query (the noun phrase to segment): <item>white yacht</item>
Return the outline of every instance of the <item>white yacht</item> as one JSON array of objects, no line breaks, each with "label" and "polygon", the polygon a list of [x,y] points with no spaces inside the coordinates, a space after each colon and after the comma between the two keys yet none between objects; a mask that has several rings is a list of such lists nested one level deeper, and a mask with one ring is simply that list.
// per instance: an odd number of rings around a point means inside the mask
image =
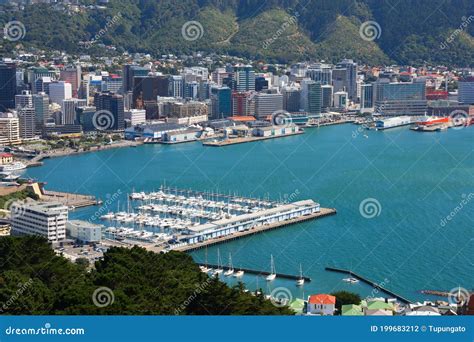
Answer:
[{"label": "white yacht", "polygon": [[240,270],[234,273],[233,276],[234,277],[238,278],[243,277],[244,273],[244,271],[240,269]]},{"label": "white yacht", "polygon": [[299,277],[296,281],[296,285],[299,286],[303,286],[305,281],[303,277],[302,268],[301,263],[300,266],[300,273]]},{"label": "white yacht", "polygon": [[231,276],[234,272],[232,261],[232,258],[230,252],[229,255],[229,267],[227,271],[225,272],[224,273],[225,276]]},{"label": "white yacht", "polygon": [[273,281],[276,277],[276,271],[274,262],[273,255],[271,255],[271,272],[266,278],[267,281]]},{"label": "white yacht", "polygon": [[2,165],[0,165],[0,171],[5,172],[10,172],[19,171],[25,169],[26,169],[26,165],[23,163],[18,161],[10,164]]}]

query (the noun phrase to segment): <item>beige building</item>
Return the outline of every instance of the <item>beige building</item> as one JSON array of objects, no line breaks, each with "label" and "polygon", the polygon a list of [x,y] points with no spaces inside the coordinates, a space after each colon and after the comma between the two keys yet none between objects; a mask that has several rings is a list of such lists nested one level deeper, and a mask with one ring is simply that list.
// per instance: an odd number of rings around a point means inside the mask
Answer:
[{"label": "beige building", "polygon": [[15,115],[11,113],[0,113],[0,144],[5,144],[9,145],[16,144],[21,144],[20,135],[20,131],[19,118]]}]

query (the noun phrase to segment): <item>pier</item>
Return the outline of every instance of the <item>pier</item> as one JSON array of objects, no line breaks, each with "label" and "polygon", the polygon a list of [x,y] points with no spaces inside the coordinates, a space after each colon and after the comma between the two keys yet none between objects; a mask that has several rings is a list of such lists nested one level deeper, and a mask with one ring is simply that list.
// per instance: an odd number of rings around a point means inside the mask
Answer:
[{"label": "pier", "polygon": [[321,208],[319,212],[308,215],[303,216],[288,220],[277,222],[270,224],[257,227],[251,229],[246,231],[239,232],[198,243],[175,248],[173,250],[184,252],[188,252],[198,250],[203,248],[220,244],[228,242],[245,237],[266,232],[272,230],[308,221],[333,215],[337,213],[336,209],[328,208]]},{"label": "pier", "polygon": [[45,189],[41,197],[41,200],[46,201],[56,201],[61,203],[69,207],[77,208],[81,208],[91,206],[99,205],[100,201],[93,196],[62,192],[52,191],[47,191]]},{"label": "pier", "polygon": [[304,134],[304,131],[300,131],[298,132],[285,134],[283,135],[270,136],[264,137],[248,137],[232,138],[224,140],[212,141],[207,141],[202,143],[204,147],[205,146],[216,147],[220,147],[232,145],[252,142],[272,139],[281,138],[298,135]]},{"label": "pier", "polygon": [[401,302],[408,304],[412,303],[411,301],[381,286],[377,283],[366,278],[358,274],[351,271],[339,268],[331,267],[326,267],[325,270],[335,272],[346,274],[367,284],[395,298]]},{"label": "pier", "polygon": [[[270,272],[264,271],[259,271],[250,269],[242,268],[234,268],[233,268],[235,271],[240,270],[244,271],[246,273],[255,275],[260,276],[267,276],[271,274]],[[292,275],[279,273],[275,273],[277,278],[287,279],[292,280],[296,280],[300,279],[300,275]],[[200,263],[196,263],[200,266],[203,266],[208,267],[214,269],[220,268],[226,271],[230,269],[228,266],[221,266],[209,264]],[[303,279],[307,282],[311,282],[311,278],[307,277],[303,275]]]}]

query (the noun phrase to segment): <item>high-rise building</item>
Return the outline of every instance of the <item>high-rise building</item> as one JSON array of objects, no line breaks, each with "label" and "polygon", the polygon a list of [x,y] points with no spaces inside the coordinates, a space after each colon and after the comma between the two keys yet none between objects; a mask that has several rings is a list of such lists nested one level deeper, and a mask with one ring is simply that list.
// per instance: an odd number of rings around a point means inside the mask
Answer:
[{"label": "high-rise building", "polygon": [[231,94],[231,89],[228,87],[211,87],[211,98],[212,118],[216,119],[228,117],[232,115]]},{"label": "high-rise building", "polygon": [[344,85],[348,94],[349,98],[354,101],[357,100],[357,64],[351,59],[345,59],[336,65],[336,69],[345,70],[345,76]]},{"label": "high-rise building", "polygon": [[334,92],[346,91],[347,89],[347,69],[343,68],[337,68],[339,69],[334,69],[332,73]]},{"label": "high-rise building", "polygon": [[275,113],[275,112],[283,110],[283,95],[276,93],[258,93],[255,97],[255,107],[256,117],[259,119],[265,119]]},{"label": "high-rise building", "polygon": [[124,103],[123,96],[121,95],[109,93],[104,93],[100,94],[96,94],[95,101],[95,105],[98,113],[100,111],[105,111],[111,113],[113,117],[112,124],[107,127],[100,127],[106,130],[124,130],[125,126],[124,115]]},{"label": "high-rise building", "polygon": [[391,115],[395,116],[402,115],[425,115],[427,111],[426,88],[425,80],[421,79],[416,79],[412,82],[392,83],[387,79],[379,79],[378,81],[373,83],[374,99],[375,99],[374,106],[377,113],[384,115]]},{"label": "high-rise building", "polygon": [[234,92],[232,94],[232,116],[250,116],[254,115],[255,111],[255,99],[254,101],[255,93],[253,92],[246,92],[242,93]]},{"label": "high-rise building", "polygon": [[42,91],[47,91],[44,89],[37,89],[36,86],[36,82],[38,79],[46,77],[47,78],[51,81],[55,81],[57,79],[57,75],[55,71],[54,70],[50,70],[44,67],[32,67],[28,69],[27,76],[27,82],[32,85],[32,92],[35,93]]},{"label": "high-rise building", "polygon": [[93,119],[94,121],[94,116],[97,111],[96,107],[90,106],[85,106],[83,107],[77,107],[76,110],[76,124],[81,125],[83,131],[85,132],[89,132],[94,131],[97,129],[94,124]]},{"label": "high-rise building", "polygon": [[183,76],[177,75],[171,75],[169,81],[169,96],[179,98],[183,98],[184,96],[184,80]]},{"label": "high-rise building", "polygon": [[37,78],[34,85],[34,89],[36,89],[32,92],[35,94],[42,92],[49,94],[49,86],[51,83],[52,82],[51,77],[40,77],[38,78]]},{"label": "high-rise building", "polygon": [[49,108],[49,98],[47,94],[43,92],[39,92],[41,93],[35,94],[33,96],[33,106],[35,110],[35,115],[36,125],[37,129],[41,128],[44,124],[45,125],[50,117]]},{"label": "high-rise building", "polygon": [[374,106],[374,89],[373,84],[362,84],[361,89],[361,107],[362,109],[373,108]]},{"label": "high-rise building", "polygon": [[472,76],[460,80],[458,83],[458,94],[459,102],[465,104],[474,104],[474,76]]},{"label": "high-rise building", "polygon": [[11,214],[11,220],[12,234],[17,235],[35,235],[45,237],[50,242],[57,242],[66,239],[66,223],[68,219],[68,208],[60,203],[50,202],[46,202],[42,203],[38,202],[32,203],[21,203],[21,214],[17,214],[18,210],[15,206],[15,204],[12,205]]},{"label": "high-rise building", "polygon": [[122,91],[125,93],[134,90],[135,81],[134,80],[135,77],[145,77],[149,75],[150,70],[146,68],[141,67],[137,65],[124,65],[123,69],[122,78],[123,83],[122,87]]},{"label": "high-rise building", "polygon": [[191,82],[185,83],[184,90],[184,98],[189,99],[197,99],[199,94],[199,83],[195,81]]},{"label": "high-rise building", "polygon": [[139,109],[144,109],[144,102],[157,102],[158,96],[162,96],[167,97],[169,93],[169,76],[148,76],[144,77],[140,76],[141,77],[134,77],[133,96],[134,108]]},{"label": "high-rise building", "polygon": [[61,125],[71,125],[76,124],[76,116],[77,118],[76,112],[76,108],[81,107],[87,106],[87,101],[83,99],[72,98],[70,99],[63,100],[62,107]]},{"label": "high-rise building", "polygon": [[89,103],[90,87],[90,80],[88,79],[83,79],[81,82],[81,83],[78,94],[78,98],[86,100],[88,106]]},{"label": "high-rise building", "polygon": [[318,116],[321,114],[322,104],[322,92],[321,83],[317,82],[313,83],[308,84],[308,109],[307,107],[308,116]]},{"label": "high-rise building", "polygon": [[11,145],[20,143],[20,137],[19,120],[18,116],[12,113],[0,113],[0,144]]},{"label": "high-rise building", "polygon": [[210,92],[211,86],[210,82],[206,81],[201,81],[202,82],[199,82],[198,94],[198,98],[201,102],[202,101],[210,99]]},{"label": "high-rise building", "polygon": [[244,66],[238,66],[234,67],[233,79],[234,83],[234,88],[237,92],[241,92],[254,91],[255,89],[255,73],[250,65]]},{"label": "high-rise building", "polygon": [[116,75],[109,75],[111,76],[104,77],[102,81],[102,89],[101,89],[103,92],[122,93],[123,82],[122,78]]},{"label": "high-rise building", "polygon": [[322,102],[322,89],[320,83],[309,79],[304,79],[301,83],[302,87],[301,98],[301,102],[303,106],[304,111],[308,113],[308,115],[313,116],[317,116],[321,114]]},{"label": "high-rise building", "polygon": [[20,94],[15,96],[15,107],[16,109],[27,108],[33,108],[33,97],[30,91],[24,91]]},{"label": "high-rise building", "polygon": [[306,72],[306,77],[309,78],[314,81],[319,82],[323,85],[332,85],[332,68],[330,65],[318,63],[311,66],[310,66]]},{"label": "high-rise building", "polygon": [[64,69],[60,71],[60,80],[65,82],[71,84],[72,93],[72,97],[73,97],[77,98],[82,78],[82,73],[81,66],[79,65],[71,65],[69,66],[68,66]]},{"label": "high-rise building", "polygon": [[295,87],[284,87],[282,91],[283,99],[283,109],[291,113],[292,112],[296,112],[300,111],[301,108],[302,110],[301,103],[301,90]]},{"label": "high-rise building", "polygon": [[15,108],[15,97],[17,85],[16,78],[16,64],[11,64],[1,63],[0,66],[0,111],[4,111]]},{"label": "high-rise building", "polygon": [[17,110],[19,120],[20,134],[21,139],[31,139],[35,137],[36,131],[36,127],[35,110],[32,106],[30,107],[18,107]]},{"label": "high-rise building", "polygon": [[334,89],[332,85],[323,85],[321,86],[322,94],[322,110],[323,112],[327,112],[329,108],[333,107],[333,96],[334,92],[333,89]]},{"label": "high-rise building", "polygon": [[63,101],[64,100],[71,99],[72,97],[72,88],[71,84],[63,81],[57,81],[59,82],[54,82],[49,85],[49,95],[51,103],[55,103],[61,105],[62,105]]}]

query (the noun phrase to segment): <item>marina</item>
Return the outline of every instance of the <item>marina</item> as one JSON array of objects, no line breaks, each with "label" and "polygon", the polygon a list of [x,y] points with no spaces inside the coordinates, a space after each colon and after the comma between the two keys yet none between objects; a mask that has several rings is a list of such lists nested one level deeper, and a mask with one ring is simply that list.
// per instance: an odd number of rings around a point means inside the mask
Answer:
[{"label": "marina", "polygon": [[[159,190],[147,193],[143,192],[134,192],[128,196],[126,212],[118,206],[117,212],[109,212],[100,216],[101,221],[108,221],[116,226],[105,229],[105,238],[122,241],[126,240],[149,243],[157,245],[147,247],[158,252],[164,250],[177,250],[185,252],[201,248],[209,245],[213,245],[297,223],[322,217],[336,213],[335,209],[320,208],[319,204],[311,200],[298,201],[293,203],[277,202],[266,199],[249,198],[210,192],[202,192],[161,186]],[[138,202],[137,206],[131,202]]]}]

